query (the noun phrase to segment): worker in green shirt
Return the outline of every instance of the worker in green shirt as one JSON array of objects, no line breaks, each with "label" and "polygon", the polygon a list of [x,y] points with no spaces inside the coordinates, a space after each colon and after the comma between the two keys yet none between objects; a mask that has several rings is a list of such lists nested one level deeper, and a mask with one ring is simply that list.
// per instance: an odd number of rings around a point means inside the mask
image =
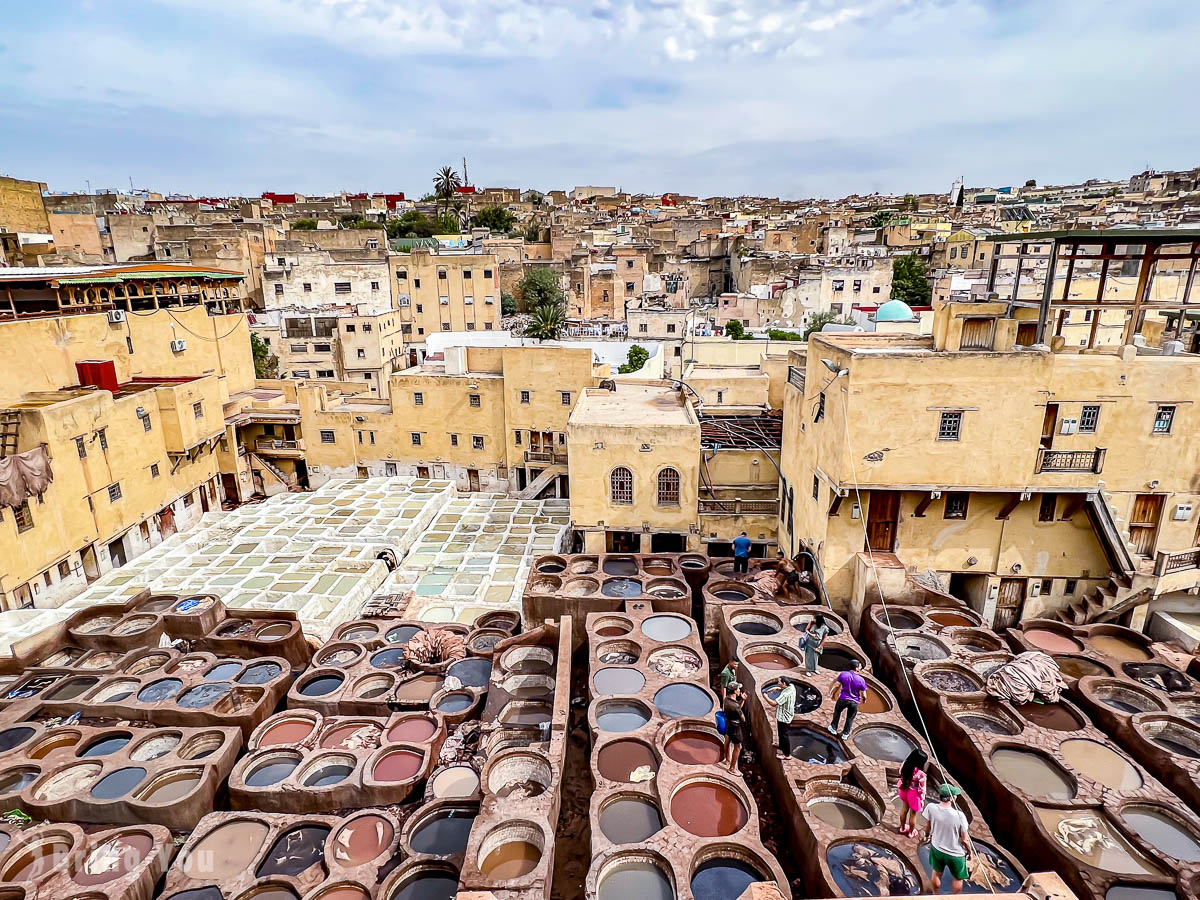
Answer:
[{"label": "worker in green shirt", "polygon": [[778,683],[782,688],[773,699],[769,693],[765,695],[768,702],[775,706],[778,744],[778,752],[782,755],[791,755],[791,743],[789,729],[794,718],[796,701],[796,688],[793,682],[781,679]]},{"label": "worker in green shirt", "polygon": [[718,676],[722,704],[723,703],[732,686],[738,682],[737,677],[732,660],[721,670]]}]

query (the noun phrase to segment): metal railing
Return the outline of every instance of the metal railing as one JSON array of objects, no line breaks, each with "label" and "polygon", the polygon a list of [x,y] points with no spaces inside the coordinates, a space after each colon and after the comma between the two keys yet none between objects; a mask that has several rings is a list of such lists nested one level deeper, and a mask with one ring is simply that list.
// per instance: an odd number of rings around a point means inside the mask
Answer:
[{"label": "metal railing", "polygon": [[304,445],[302,441],[298,440],[264,439],[256,439],[254,444],[256,453],[285,451],[288,452],[299,452],[304,450]]},{"label": "metal railing", "polygon": [[1093,450],[1055,450],[1039,448],[1034,473],[1049,472],[1080,472],[1097,474],[1101,473],[1106,452],[1105,448],[1097,448]]},{"label": "metal railing", "polygon": [[730,498],[728,499],[699,499],[698,504],[700,514],[737,516],[746,515],[765,515],[778,516],[779,500],[744,500],[740,498]]},{"label": "metal railing", "polygon": [[1154,575],[1159,576],[1192,569],[1200,569],[1200,547],[1194,547],[1186,550],[1174,552],[1160,551],[1155,557]]},{"label": "metal railing", "polygon": [[788,383],[799,389],[803,393],[805,386],[805,373],[800,367],[794,366],[788,366]]}]

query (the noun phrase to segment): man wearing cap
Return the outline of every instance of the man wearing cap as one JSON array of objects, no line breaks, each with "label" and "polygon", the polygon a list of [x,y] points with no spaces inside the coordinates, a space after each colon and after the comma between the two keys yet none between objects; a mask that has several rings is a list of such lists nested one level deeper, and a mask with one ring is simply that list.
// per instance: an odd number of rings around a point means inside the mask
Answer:
[{"label": "man wearing cap", "polygon": [[944,869],[949,868],[952,878],[952,893],[959,894],[968,875],[967,858],[972,851],[966,815],[954,804],[954,798],[962,792],[959,788],[944,782],[939,789],[939,803],[927,806],[923,813],[927,821],[926,838],[930,844],[930,860],[934,893],[941,893],[941,876]]}]

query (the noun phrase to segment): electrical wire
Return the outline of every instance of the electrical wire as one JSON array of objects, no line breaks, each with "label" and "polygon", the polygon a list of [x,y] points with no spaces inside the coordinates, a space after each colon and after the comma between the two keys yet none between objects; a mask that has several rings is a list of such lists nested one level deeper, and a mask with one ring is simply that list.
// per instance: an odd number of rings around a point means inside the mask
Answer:
[{"label": "electrical wire", "polygon": [[[856,501],[860,511],[859,519],[864,537],[864,543],[870,562],[876,588],[883,610],[893,648],[897,656],[900,671],[933,760],[937,765],[943,777],[947,777],[947,770],[938,757],[937,752],[919,703],[913,690],[910,678],[898,645],[894,639],[895,630],[892,623],[886,597],[880,581],[867,526],[865,511],[862,502],[855,461],[855,452],[851,441],[848,417],[848,403],[842,402],[842,418]],[[985,866],[983,870],[989,893],[997,893]],[[835,374],[830,383],[839,376]],[[974,848],[977,854],[979,848]]]}]

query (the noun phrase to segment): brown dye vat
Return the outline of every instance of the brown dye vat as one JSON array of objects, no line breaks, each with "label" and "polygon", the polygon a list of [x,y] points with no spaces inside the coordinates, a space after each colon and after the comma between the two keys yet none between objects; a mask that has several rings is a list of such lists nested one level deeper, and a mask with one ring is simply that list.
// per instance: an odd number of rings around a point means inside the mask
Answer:
[{"label": "brown dye vat", "polygon": [[1077,731],[1082,727],[1082,723],[1073,712],[1058,704],[1043,704],[1031,703],[1015,707],[1019,714],[1026,720],[1035,725],[1052,730],[1070,732]]},{"label": "brown dye vat", "polygon": [[170,658],[165,654],[149,654],[136,660],[129,665],[125,667],[123,671],[130,675],[139,675],[163,665]]},{"label": "brown dye vat", "polygon": [[379,746],[382,727],[372,723],[353,723],[333,728],[320,740],[320,747],[326,749],[341,749],[346,750],[373,749]]},{"label": "brown dye vat", "polygon": [[1137,769],[1127,759],[1105,744],[1089,739],[1067,739],[1059,745],[1059,752],[1070,767],[1099,783],[1115,790],[1132,790],[1142,787],[1143,780]]},{"label": "brown dye vat", "polygon": [[387,733],[387,741],[398,742],[411,742],[418,743],[425,742],[436,733],[437,727],[435,721],[422,717],[404,719],[392,726]]},{"label": "brown dye vat", "polygon": [[927,614],[928,618],[932,621],[943,626],[949,627],[962,626],[972,626],[976,625],[975,621],[968,617],[958,613],[946,611],[934,611]]},{"label": "brown dye vat", "polygon": [[77,733],[68,733],[45,741],[35,746],[29,754],[30,759],[41,759],[58,750],[74,746],[79,741],[80,737]]},{"label": "brown dye vat", "polygon": [[247,895],[247,900],[298,900],[298,895],[291,889],[285,885],[269,884],[261,888],[254,890],[251,894]]},{"label": "brown dye vat", "polygon": [[394,836],[394,826],[387,820],[372,813],[349,820],[338,830],[332,841],[334,862],[346,867],[362,865],[377,858],[390,846]]},{"label": "brown dye vat", "polygon": [[868,683],[867,691],[863,700],[859,706],[860,712],[867,713],[880,713],[888,711],[891,707],[889,702],[884,695]]},{"label": "brown dye vat", "polygon": [[141,863],[154,847],[154,839],[147,833],[135,832],[110,840],[93,849],[73,877],[74,881],[83,886],[94,886],[114,880],[132,871]]},{"label": "brown dye vat", "polygon": [[597,767],[602,777],[612,781],[627,783],[631,782],[630,774],[636,769],[647,765],[652,772],[658,771],[658,762],[653,752],[649,746],[639,741],[629,740],[617,740],[609,743],[602,747],[597,756]]},{"label": "brown dye vat", "polygon": [[306,719],[297,719],[280,722],[267,729],[258,740],[259,747],[297,744],[309,736],[315,727],[314,723]]},{"label": "brown dye vat", "polygon": [[600,636],[609,637],[619,636],[628,633],[630,629],[619,626],[610,625],[599,629],[596,633]]},{"label": "brown dye vat", "polygon": [[424,675],[401,683],[397,688],[395,694],[397,700],[415,702],[428,702],[437,691],[441,689],[444,680],[441,676],[431,675]]},{"label": "brown dye vat", "polygon": [[276,623],[262,627],[255,635],[256,639],[264,641],[273,641],[281,639],[287,636],[291,631],[292,627],[290,623]]},{"label": "brown dye vat", "polygon": [[715,782],[698,781],[687,785],[676,791],[671,800],[671,815],[675,822],[687,832],[700,837],[730,836],[742,829],[748,821],[748,811],[742,800],[730,788]]},{"label": "brown dye vat", "polygon": [[756,668],[772,670],[785,670],[797,668],[797,663],[791,659],[781,654],[772,652],[757,652],[746,656],[746,662]]},{"label": "brown dye vat", "polygon": [[1022,633],[1027,642],[1041,650],[1051,653],[1074,653],[1083,649],[1079,641],[1055,631],[1044,629],[1033,629]]},{"label": "brown dye vat", "polygon": [[1031,796],[1048,799],[1071,800],[1077,795],[1067,775],[1059,766],[1039,753],[1011,748],[999,748],[992,752],[990,760],[1000,778],[1005,784],[1023,791]]},{"label": "brown dye vat", "polygon": [[376,763],[372,775],[375,780],[381,782],[402,782],[412,779],[420,770],[423,760],[423,755],[413,750],[400,749],[386,754]]},{"label": "brown dye vat", "polygon": [[669,739],[665,747],[666,755],[677,762],[690,765],[707,765],[717,763],[722,758],[723,742],[717,736],[702,732],[689,732],[685,731],[677,734]]},{"label": "brown dye vat", "polygon": [[480,864],[480,870],[484,877],[492,880],[501,881],[525,876],[535,869],[542,856],[541,850],[534,844],[524,841],[513,841],[499,845],[487,855]]},{"label": "brown dye vat", "polygon": [[1035,811],[1054,840],[1069,854],[1087,865],[1112,873],[1163,877],[1167,874],[1139,851],[1114,829],[1103,815],[1093,810],[1056,809],[1035,807]]},{"label": "brown dye vat", "polygon": [[1145,661],[1151,659],[1153,655],[1135,641],[1117,635],[1105,634],[1100,634],[1089,637],[1089,643],[1094,650],[1102,654],[1126,661]]},{"label": "brown dye vat", "polygon": [[332,887],[315,895],[315,900],[370,900],[370,895],[363,888],[353,885],[344,884]]},{"label": "brown dye vat", "polygon": [[808,808],[817,818],[838,829],[857,830],[871,828],[876,824],[876,820],[864,807],[845,798],[827,797],[809,801]]},{"label": "brown dye vat", "polygon": [[65,859],[72,849],[72,843],[67,837],[55,837],[47,841],[39,843],[28,851],[19,855],[0,875],[0,880],[7,882],[21,882],[33,880],[49,872],[56,867]]},{"label": "brown dye vat", "polygon": [[140,799],[151,803],[166,803],[176,801],[188,795],[200,783],[202,775],[201,771],[188,769],[170,773],[165,776],[154,781]]},{"label": "brown dye vat", "polygon": [[269,832],[268,826],[260,822],[249,820],[238,820],[220,826],[208,834],[195,845],[183,861],[182,868],[185,875],[193,880],[215,881],[242,873],[248,868],[259,852]]},{"label": "brown dye vat", "polygon": [[1111,676],[1111,672],[1105,667],[1084,657],[1062,655],[1053,657],[1062,673],[1073,678],[1080,678],[1093,675]]}]

